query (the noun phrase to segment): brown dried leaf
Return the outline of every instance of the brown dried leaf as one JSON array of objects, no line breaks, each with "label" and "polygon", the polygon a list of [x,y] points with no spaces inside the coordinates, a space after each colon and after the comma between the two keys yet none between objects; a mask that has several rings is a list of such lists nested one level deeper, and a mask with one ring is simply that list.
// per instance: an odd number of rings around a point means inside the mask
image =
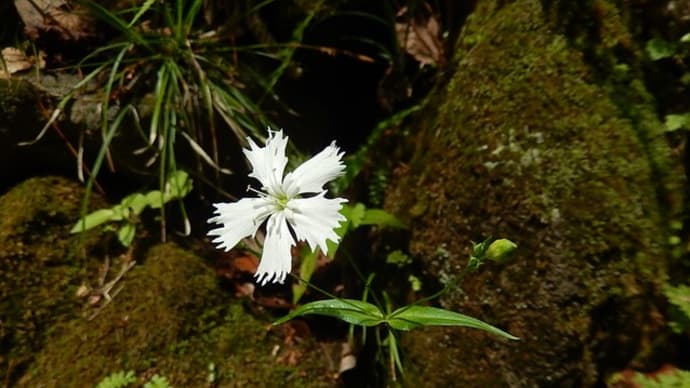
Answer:
[{"label": "brown dried leaf", "polygon": [[60,39],[68,41],[79,40],[93,35],[93,26],[87,17],[76,8],[71,6],[67,0],[14,0],[15,7],[25,26],[23,31],[32,39],[37,39],[44,33],[49,32],[56,33]]},{"label": "brown dried leaf", "polygon": [[29,69],[33,66],[33,60],[25,55],[23,51],[13,47],[7,47],[1,50],[0,54],[2,57],[2,61],[0,61],[0,79],[8,79],[12,74]]},{"label": "brown dried leaf", "polygon": [[[398,17],[406,20],[395,23],[396,36],[401,47],[422,65],[441,65],[445,63],[444,51],[442,42],[440,25],[434,14],[430,12],[426,15],[415,15],[409,16],[407,7],[403,7],[397,14]],[[427,4],[427,10],[431,9]]]}]

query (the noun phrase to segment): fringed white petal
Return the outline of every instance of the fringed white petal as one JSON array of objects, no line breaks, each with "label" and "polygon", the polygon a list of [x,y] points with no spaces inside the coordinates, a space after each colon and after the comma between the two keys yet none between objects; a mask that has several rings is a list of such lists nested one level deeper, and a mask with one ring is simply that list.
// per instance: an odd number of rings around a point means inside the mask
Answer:
[{"label": "fringed white petal", "polygon": [[[254,235],[261,224],[267,220],[266,233],[261,260],[255,275],[257,283],[263,285],[274,282],[282,283],[291,269],[292,263],[291,248],[295,243],[295,239],[306,241],[313,251],[318,246],[323,252],[327,252],[327,241],[339,242],[339,237],[334,231],[345,218],[339,211],[345,199],[328,199],[324,197],[326,183],[343,174],[345,169],[342,159],[343,154],[334,142],[283,178],[284,171],[288,161],[285,154],[288,140],[282,131],[269,131],[269,136],[264,147],[260,147],[249,138],[249,149],[243,150],[251,166],[252,170],[249,176],[257,179],[261,183],[263,192],[259,198],[246,198],[234,203],[226,203],[216,204],[215,217],[209,219],[209,223],[216,223],[222,225],[208,232],[210,236],[216,236],[213,242],[226,251],[232,248],[243,238]],[[308,198],[298,198],[301,193],[319,193]]]},{"label": "fringed white petal", "polygon": [[268,220],[266,237],[264,241],[263,252],[255,277],[257,282],[263,286],[268,283],[275,282],[282,284],[285,279],[287,274],[291,271],[291,265],[292,261],[291,250],[294,241],[285,218],[284,212],[280,211],[270,216]]},{"label": "fringed white petal", "polygon": [[318,245],[323,253],[327,253],[327,239],[337,243],[340,239],[334,231],[345,218],[339,211],[346,200],[341,198],[329,199],[324,197],[326,192],[324,191],[315,196],[307,198],[300,198],[289,200],[287,207],[291,210],[290,216],[288,220],[293,228],[298,240],[305,240],[313,251]]},{"label": "fringed white petal", "polygon": [[283,189],[287,196],[291,198],[301,193],[317,193],[323,190],[325,184],[344,173],[345,167],[342,161],[343,152],[339,152],[339,149],[333,141],[329,146],[299,166],[292,172],[287,174],[283,182]]},{"label": "fringed white petal", "polygon": [[209,219],[209,223],[221,224],[221,226],[208,232],[208,236],[217,236],[213,241],[221,249],[227,251],[234,247],[241,239],[255,234],[258,228],[269,215],[275,211],[275,203],[264,197],[257,198],[244,198],[236,202],[230,203],[223,203],[213,204],[216,208],[215,212],[216,216]]},{"label": "fringed white petal", "polygon": [[253,171],[248,175],[257,179],[262,185],[262,189],[271,195],[281,194],[282,190],[281,186],[284,170],[287,164],[288,160],[285,154],[288,140],[288,136],[283,136],[282,130],[277,132],[269,131],[269,137],[264,147],[259,147],[252,139],[248,138],[250,149],[244,149],[243,151],[250,163]]}]

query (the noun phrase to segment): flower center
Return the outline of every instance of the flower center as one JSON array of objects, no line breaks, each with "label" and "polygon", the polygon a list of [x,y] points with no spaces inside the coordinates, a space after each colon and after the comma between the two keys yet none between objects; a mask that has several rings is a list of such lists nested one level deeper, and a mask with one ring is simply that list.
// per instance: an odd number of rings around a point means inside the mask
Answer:
[{"label": "flower center", "polygon": [[275,201],[275,204],[278,206],[279,210],[284,210],[288,207],[288,203],[290,199],[285,195],[279,195],[274,197]]}]

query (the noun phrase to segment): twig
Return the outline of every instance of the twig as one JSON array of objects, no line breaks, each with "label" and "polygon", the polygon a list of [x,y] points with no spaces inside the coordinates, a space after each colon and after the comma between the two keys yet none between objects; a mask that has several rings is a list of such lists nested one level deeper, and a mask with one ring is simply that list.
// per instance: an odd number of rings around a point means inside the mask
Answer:
[{"label": "twig", "polygon": [[[87,319],[89,321],[94,319],[104,308],[110,304],[113,299],[125,287],[122,284],[111,293],[111,291],[115,286],[132,267],[136,264],[136,260],[127,259],[123,259],[122,265],[119,272],[115,278],[106,283],[105,282],[105,278],[109,269],[109,260],[107,256],[106,257],[103,270],[99,279],[100,289],[94,290],[94,294],[104,297],[104,303],[95,310]],[[131,258],[130,254],[126,254],[126,258]]]}]

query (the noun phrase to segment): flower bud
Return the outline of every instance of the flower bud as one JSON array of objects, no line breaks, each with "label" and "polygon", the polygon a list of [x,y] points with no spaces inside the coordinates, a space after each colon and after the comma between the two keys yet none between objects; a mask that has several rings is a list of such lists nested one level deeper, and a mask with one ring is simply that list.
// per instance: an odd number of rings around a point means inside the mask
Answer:
[{"label": "flower bud", "polygon": [[510,257],[517,247],[517,244],[507,239],[499,239],[490,244],[485,253],[485,258],[491,260],[498,262],[504,261]]}]

